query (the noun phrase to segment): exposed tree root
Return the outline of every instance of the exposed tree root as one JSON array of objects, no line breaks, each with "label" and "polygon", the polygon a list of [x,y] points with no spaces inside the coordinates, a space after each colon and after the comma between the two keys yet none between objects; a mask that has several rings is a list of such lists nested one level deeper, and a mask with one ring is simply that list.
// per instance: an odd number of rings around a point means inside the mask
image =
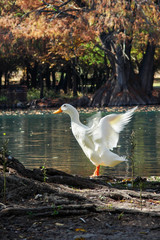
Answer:
[{"label": "exposed tree root", "polygon": [[[154,192],[150,192],[151,188],[151,183],[149,183],[149,188],[142,191],[142,189],[124,189],[127,188],[123,184],[120,184],[120,190],[114,183],[111,185],[105,181],[112,180],[106,176],[92,179],[73,176],[54,169],[46,169],[44,173],[41,169],[28,170],[17,160],[13,158],[7,160],[6,185],[6,190],[4,191],[4,181],[3,168],[1,168],[0,175],[0,187],[2,190],[0,193],[0,217],[17,215],[41,216],[45,217],[58,216],[75,215],[87,214],[91,212],[98,212],[105,211],[129,213],[141,213],[159,217],[160,215],[160,201],[159,203],[160,196],[159,189],[160,183],[153,184],[152,187]],[[3,203],[4,195],[5,194],[6,203]],[[45,174],[45,182],[44,182],[44,174]],[[146,181],[144,185],[148,185]],[[2,158],[0,161],[2,165]]]}]

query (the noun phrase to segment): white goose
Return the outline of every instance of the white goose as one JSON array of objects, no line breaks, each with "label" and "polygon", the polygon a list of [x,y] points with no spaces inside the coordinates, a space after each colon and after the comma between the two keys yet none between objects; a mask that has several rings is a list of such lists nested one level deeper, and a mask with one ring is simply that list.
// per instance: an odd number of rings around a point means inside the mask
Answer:
[{"label": "white goose", "polygon": [[123,129],[125,125],[129,122],[134,112],[137,108],[137,106],[125,113],[119,114],[111,114],[106,116],[102,118],[98,114],[95,118],[91,126],[87,126],[82,124],[79,119],[79,113],[74,107],[69,104],[63,104],[58,110],[53,113],[55,114],[63,112],[66,113],[70,116],[71,120],[71,124],[72,132],[85,154],[96,167],[96,169],[92,176],[98,176],[99,174],[100,165],[105,166],[113,167],[121,162],[126,161],[125,157],[121,157],[114,153],[109,151],[116,147],[119,139],[119,134]]}]

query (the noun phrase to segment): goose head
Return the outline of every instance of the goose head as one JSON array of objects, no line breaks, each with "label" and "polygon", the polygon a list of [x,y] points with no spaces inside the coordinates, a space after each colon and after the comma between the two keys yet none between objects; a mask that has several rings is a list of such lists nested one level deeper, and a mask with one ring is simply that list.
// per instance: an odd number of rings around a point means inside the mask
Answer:
[{"label": "goose head", "polygon": [[79,120],[79,113],[78,112],[72,105],[68,104],[63,104],[59,109],[52,113],[55,113],[53,114],[63,113],[63,112],[67,114],[71,117],[72,121],[77,120]]}]

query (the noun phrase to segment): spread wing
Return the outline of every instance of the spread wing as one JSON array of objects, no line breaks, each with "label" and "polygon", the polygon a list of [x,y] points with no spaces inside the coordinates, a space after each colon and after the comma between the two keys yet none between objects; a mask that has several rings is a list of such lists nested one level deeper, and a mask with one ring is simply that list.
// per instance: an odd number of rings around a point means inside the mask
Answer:
[{"label": "spread wing", "polygon": [[117,145],[119,138],[119,134],[124,128],[126,124],[130,121],[133,114],[137,107],[134,108],[130,110],[125,113],[119,114],[111,114],[104,117],[100,120],[97,126],[94,126],[94,128],[92,131],[92,138],[97,148],[103,145],[105,145],[108,149],[112,149],[117,146]]},{"label": "spread wing", "polygon": [[87,119],[87,126],[92,129],[94,129],[99,123],[101,119],[101,112],[97,112],[97,113],[93,115]]}]

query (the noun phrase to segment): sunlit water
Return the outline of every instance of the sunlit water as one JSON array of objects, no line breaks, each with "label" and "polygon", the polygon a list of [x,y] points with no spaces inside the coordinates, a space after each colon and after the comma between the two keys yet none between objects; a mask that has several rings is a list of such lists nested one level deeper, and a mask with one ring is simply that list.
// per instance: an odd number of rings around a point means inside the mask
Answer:
[{"label": "sunlit water", "polygon": [[[6,115],[0,116],[0,144],[2,145],[5,139],[9,139],[8,148],[11,152],[11,155],[18,159],[28,168],[37,168],[43,165],[47,167],[51,167],[73,174],[77,174],[83,176],[88,176],[92,174],[95,168],[92,164],[86,157],[71,133],[70,124],[70,119],[68,115],[62,114],[55,115],[44,111],[38,115],[34,114],[10,115]],[[101,173],[104,174],[118,176],[131,176],[132,166],[131,161],[128,156],[130,156],[132,151],[131,144],[131,134],[133,130],[135,135],[134,140],[135,145],[134,152],[134,156],[135,176],[160,176],[160,111],[152,111],[150,112],[136,112],[133,117],[132,120],[121,133],[118,147],[113,151],[122,156],[127,156],[129,160],[128,163],[122,163],[113,168],[105,167],[101,167]],[[86,123],[86,119],[93,114],[80,113],[81,122]],[[103,113],[105,116],[107,113]]]}]

